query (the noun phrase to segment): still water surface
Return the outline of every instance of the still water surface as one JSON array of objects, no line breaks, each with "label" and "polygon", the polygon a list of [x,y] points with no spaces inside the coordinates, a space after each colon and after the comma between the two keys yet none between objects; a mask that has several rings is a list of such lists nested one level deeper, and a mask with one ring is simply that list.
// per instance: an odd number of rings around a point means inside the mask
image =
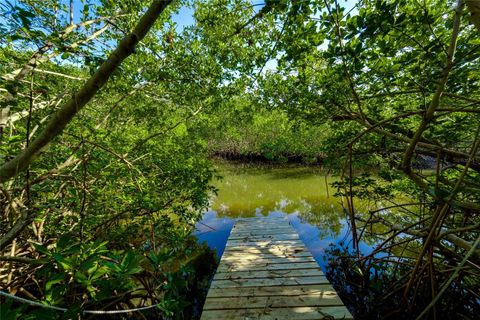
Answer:
[{"label": "still water surface", "polygon": [[[217,250],[217,254],[220,259],[236,217],[253,217],[257,216],[270,217],[286,216],[308,248],[324,272],[328,263],[325,252],[330,246],[342,244],[347,247],[351,247],[351,236],[350,229],[341,205],[341,199],[333,196],[336,191],[329,184],[339,178],[334,176],[328,176],[326,172],[316,167],[255,165],[226,163],[218,163],[218,168],[224,179],[214,182],[218,190],[218,194],[211,199],[210,209],[204,214],[203,218],[196,226],[195,234],[200,242],[204,241],[212,248]],[[373,243],[359,242],[360,252],[371,252]]]}]

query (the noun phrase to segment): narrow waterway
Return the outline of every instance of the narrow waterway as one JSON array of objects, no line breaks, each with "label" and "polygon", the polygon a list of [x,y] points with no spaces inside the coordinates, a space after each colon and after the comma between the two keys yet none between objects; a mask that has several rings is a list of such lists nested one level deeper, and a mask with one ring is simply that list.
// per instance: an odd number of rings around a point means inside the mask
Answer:
[{"label": "narrow waterway", "polygon": [[[335,197],[336,190],[331,187],[330,183],[340,179],[317,167],[259,165],[226,163],[218,163],[218,168],[223,178],[215,183],[218,190],[217,195],[212,197],[210,208],[204,215],[202,220],[197,224],[195,234],[200,242],[206,242],[211,248],[216,249],[218,257],[222,255],[227,240],[234,223],[234,218],[259,216],[270,217],[287,216],[293,226],[307,246],[324,272],[328,263],[328,257],[324,252],[332,246],[339,245],[351,250],[352,246],[350,229],[339,197]],[[375,239],[366,238],[359,243],[360,252],[369,253],[376,243]],[[370,209],[368,204],[356,201],[357,209],[365,212]]]}]

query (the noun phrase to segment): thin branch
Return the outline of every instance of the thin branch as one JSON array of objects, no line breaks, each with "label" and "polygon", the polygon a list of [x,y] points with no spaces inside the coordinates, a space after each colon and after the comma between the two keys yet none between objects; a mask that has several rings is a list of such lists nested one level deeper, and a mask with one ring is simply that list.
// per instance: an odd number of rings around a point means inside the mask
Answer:
[{"label": "thin branch", "polygon": [[13,262],[22,263],[26,264],[37,265],[49,263],[49,260],[45,259],[36,259],[23,257],[11,256],[0,256],[0,261]]},{"label": "thin branch", "polygon": [[35,69],[31,71],[41,73],[53,75],[66,78],[69,79],[81,81],[87,80],[84,78],[76,77],[68,75],[61,73],[45,70],[39,69]]},{"label": "thin branch", "polygon": [[458,0],[455,12],[452,34],[448,51],[447,60],[442,75],[442,77],[437,87],[437,89],[428,108],[407,149],[402,160],[401,167],[406,173],[411,172],[411,163],[414,151],[424,132],[430,123],[434,118],[434,113],[437,107],[438,107],[448,79],[454,64],[454,57],[457,44],[457,40],[460,30],[461,18],[464,6],[464,0]]}]

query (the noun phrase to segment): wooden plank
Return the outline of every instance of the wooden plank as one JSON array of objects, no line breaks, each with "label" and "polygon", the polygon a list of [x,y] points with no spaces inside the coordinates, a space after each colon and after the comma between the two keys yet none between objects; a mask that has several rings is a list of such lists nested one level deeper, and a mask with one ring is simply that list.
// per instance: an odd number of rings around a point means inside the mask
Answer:
[{"label": "wooden plank", "polygon": [[219,310],[242,309],[247,305],[249,309],[260,308],[267,306],[271,308],[292,307],[305,307],[309,306],[313,307],[318,306],[344,306],[341,300],[335,292],[331,292],[329,296],[313,295],[285,296],[268,296],[258,297],[254,296],[250,297],[232,297],[212,298],[208,299],[203,308],[203,310]]},{"label": "wooden plank", "polygon": [[284,263],[307,262],[316,262],[311,256],[301,257],[284,257],[266,258],[262,256],[256,258],[252,255],[245,255],[245,258],[240,256],[228,257],[222,257],[221,261],[226,262],[231,264],[235,263],[240,260],[246,263],[253,263],[257,264],[262,263],[267,263],[271,264],[278,263]]},{"label": "wooden plank", "polygon": [[223,253],[226,254],[241,252],[245,252],[263,254],[275,254],[292,255],[304,252],[308,252],[310,256],[311,255],[308,250],[305,246],[293,246],[285,247],[275,246],[263,248],[258,247],[256,248],[244,246],[229,246],[228,249]]},{"label": "wooden plank", "polygon": [[347,320],[354,319],[344,306],[320,306],[317,307],[270,308],[266,307],[262,309],[244,309],[222,310],[206,310],[202,316],[202,320],[217,320],[221,319],[238,320],[254,319],[269,320],[291,319],[296,320],[317,320],[322,319],[326,320],[333,319],[343,319]]},{"label": "wooden plank", "polygon": [[260,278],[294,277],[317,276],[324,276],[323,272],[317,269],[294,269],[292,270],[274,270],[264,271],[266,270],[258,271],[254,271],[250,270],[244,271],[238,271],[222,273],[217,273],[214,278],[214,280],[231,279],[237,279]]},{"label": "wooden plank", "polygon": [[261,256],[262,259],[289,258],[306,257],[312,257],[310,252],[306,251],[292,252],[279,251],[273,252],[268,250],[263,251],[251,248],[245,248],[245,250],[240,250],[236,251],[230,250],[223,253],[222,259],[228,259],[232,258],[237,259],[257,259]]},{"label": "wooden plank", "polygon": [[269,255],[268,257],[264,255],[239,254],[241,255],[231,255],[223,257],[221,261],[226,262],[231,264],[240,261],[247,263],[280,263],[301,262],[315,262],[312,256],[305,256],[301,257],[295,256],[279,256]]},{"label": "wooden plank", "polygon": [[233,240],[227,242],[226,247],[235,246],[240,246],[261,247],[267,247],[271,245],[290,246],[300,246],[304,243],[300,240],[273,240],[251,241],[241,241]]},{"label": "wooden plank", "polygon": [[272,246],[276,246],[280,248],[288,249],[290,247],[301,247],[303,243],[301,240],[281,240],[275,241],[277,240],[255,241],[247,242],[234,240],[226,243],[226,248],[231,247],[240,247],[242,246],[258,248],[263,248]]},{"label": "wooden plank", "polygon": [[269,234],[267,235],[282,234],[292,234],[294,233],[290,230],[286,228],[282,228],[278,227],[280,228],[270,228],[268,229],[264,228],[252,229],[246,230],[248,229],[242,229],[232,230],[230,234],[230,235],[235,236],[248,236],[253,234],[254,235],[262,235]]},{"label": "wooden plank", "polygon": [[315,262],[290,263],[282,263],[278,264],[268,263],[255,264],[251,263],[233,263],[231,264],[226,262],[221,264],[217,269],[217,272],[245,271],[249,270],[254,271],[263,270],[267,271],[272,270],[281,270],[304,269],[314,269],[318,268],[318,264]]},{"label": "wooden plank", "polygon": [[256,234],[258,235],[245,234],[245,233],[240,234],[232,233],[230,235],[227,243],[233,241],[237,241],[245,239],[255,239],[255,241],[260,240],[270,240],[268,239],[277,240],[298,240],[300,237],[296,234],[292,234],[291,232],[287,232],[274,234],[269,234],[268,231],[264,231],[263,235]]},{"label": "wooden plank", "polygon": [[219,279],[212,282],[211,288],[220,288],[243,287],[275,286],[299,285],[324,284],[329,284],[329,282],[324,275],[320,276],[293,277],[286,276],[279,278],[271,278],[235,279]]},{"label": "wooden plank", "polygon": [[246,236],[262,236],[266,234],[271,235],[280,235],[291,234],[293,233],[289,230],[278,230],[278,228],[276,229],[270,230],[267,234],[264,229],[258,230],[259,231],[249,230],[243,230],[245,231],[239,230],[232,230],[231,234],[229,235],[237,237]]},{"label": "wooden plank", "polygon": [[[229,247],[229,249],[223,253],[222,258],[235,257],[239,259],[243,259],[251,257],[256,258],[261,255],[263,259],[277,258],[311,257],[311,253],[305,248],[291,251],[287,250],[270,250],[268,248],[263,251],[257,248],[235,247]],[[236,250],[230,250],[234,248]],[[245,250],[239,250],[243,248]]]},{"label": "wooden plank", "polygon": [[208,298],[223,297],[227,297],[266,296],[286,296],[309,295],[331,295],[332,293],[336,293],[330,284],[323,284],[319,285],[288,286],[274,286],[234,288],[212,289],[208,290]]},{"label": "wooden plank", "polygon": [[229,236],[229,241],[234,241],[232,240],[240,241],[238,240],[247,241],[253,241],[272,240],[298,240],[300,239],[298,235],[294,234],[283,234],[269,235],[271,234],[265,235],[241,235],[233,234]]}]

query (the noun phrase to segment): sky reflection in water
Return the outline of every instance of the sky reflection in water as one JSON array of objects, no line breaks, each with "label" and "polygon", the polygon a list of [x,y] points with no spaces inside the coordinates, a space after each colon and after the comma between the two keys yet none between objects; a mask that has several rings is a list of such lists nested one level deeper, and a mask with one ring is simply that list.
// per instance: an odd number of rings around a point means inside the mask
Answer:
[{"label": "sky reflection in water", "polygon": [[[326,173],[317,168],[307,167],[287,167],[239,165],[220,163],[219,169],[224,179],[215,183],[218,190],[218,195],[212,198],[211,209],[204,214],[203,218],[196,226],[195,234],[200,242],[206,241],[209,246],[217,250],[218,258],[222,255],[235,218],[260,216],[275,217],[287,215],[290,222],[324,271],[327,264],[324,251],[332,244],[344,243],[351,246],[351,234],[338,198],[333,197],[335,190],[325,184],[335,181],[335,177],[324,178]],[[359,244],[361,252],[371,252],[372,246],[363,242]]]}]

